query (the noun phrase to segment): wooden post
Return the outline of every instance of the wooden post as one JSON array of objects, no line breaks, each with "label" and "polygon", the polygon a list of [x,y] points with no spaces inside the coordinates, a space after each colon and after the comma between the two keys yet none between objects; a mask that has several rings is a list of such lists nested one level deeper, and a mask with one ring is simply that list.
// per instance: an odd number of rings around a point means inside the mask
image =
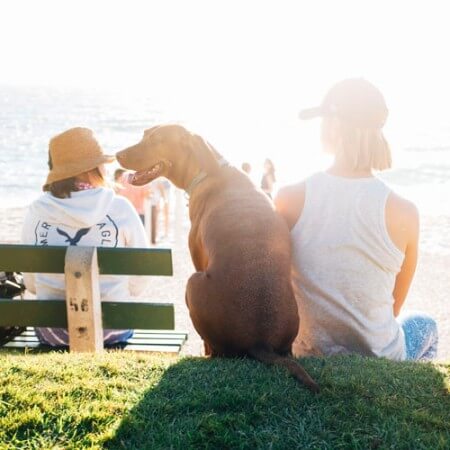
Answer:
[{"label": "wooden post", "polygon": [[149,241],[151,240],[151,206],[149,197],[147,197],[144,202],[144,211],[145,221],[144,219],[145,224],[144,227],[146,231]]},{"label": "wooden post", "polygon": [[156,240],[158,223],[158,212],[159,206],[153,205],[151,207],[151,233],[150,240],[151,244],[155,245],[156,244]]},{"label": "wooden post", "polygon": [[95,247],[85,247],[69,246],[66,251],[65,262],[66,302],[70,352],[99,352],[103,350],[103,336],[99,282],[99,275],[97,257],[97,251]]}]

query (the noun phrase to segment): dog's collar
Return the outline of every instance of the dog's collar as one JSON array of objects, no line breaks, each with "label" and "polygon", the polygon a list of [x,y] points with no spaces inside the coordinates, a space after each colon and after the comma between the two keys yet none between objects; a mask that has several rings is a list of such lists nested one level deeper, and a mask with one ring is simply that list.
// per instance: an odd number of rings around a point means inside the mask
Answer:
[{"label": "dog's collar", "polygon": [[194,177],[189,185],[185,190],[186,195],[189,197],[196,186],[202,182],[207,176],[208,175],[204,172],[200,172],[199,174]]},{"label": "dog's collar", "polygon": [[[192,192],[198,184],[200,184],[208,175],[208,174],[202,171],[194,177],[187,188],[185,190],[186,195],[189,197],[191,196]],[[229,165],[228,161],[223,158],[221,158],[218,162],[219,166],[224,167],[222,166],[227,166]]]}]

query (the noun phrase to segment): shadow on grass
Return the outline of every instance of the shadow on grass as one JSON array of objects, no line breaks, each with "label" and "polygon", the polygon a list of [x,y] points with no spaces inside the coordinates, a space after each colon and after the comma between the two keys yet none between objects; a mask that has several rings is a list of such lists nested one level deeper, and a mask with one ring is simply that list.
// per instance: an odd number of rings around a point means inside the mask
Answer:
[{"label": "shadow on grass", "polygon": [[145,393],[139,403],[125,416],[115,434],[104,446],[109,449],[224,449],[228,448],[321,449],[353,448],[358,449],[392,448],[437,449],[449,448],[450,436],[450,404],[448,392],[449,366],[405,362],[401,363],[357,357],[337,357],[325,359],[303,359],[302,364],[322,387],[322,393],[315,395],[299,385],[281,369],[269,368],[251,360],[222,360],[184,359],[168,368],[157,385]]}]

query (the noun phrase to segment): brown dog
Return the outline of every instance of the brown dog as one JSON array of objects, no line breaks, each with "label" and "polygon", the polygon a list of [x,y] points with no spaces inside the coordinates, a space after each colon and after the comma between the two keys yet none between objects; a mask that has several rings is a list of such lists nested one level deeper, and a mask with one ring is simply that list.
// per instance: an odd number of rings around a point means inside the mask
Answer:
[{"label": "brown dog", "polygon": [[315,392],[319,387],[298,363],[289,358],[292,343],[298,331],[299,319],[290,278],[291,263],[289,233],[284,221],[275,213],[271,201],[240,171],[223,163],[219,154],[200,137],[177,125],[163,125],[146,130],[142,140],[137,144],[116,154],[121,166],[136,171],[132,180],[134,185],[141,185],[163,175],[190,195],[189,212],[191,223],[189,242],[190,253],[196,270],[187,283],[186,300],[194,326],[204,341],[206,353],[215,356],[250,356],[264,363],[284,366],[298,379]]}]

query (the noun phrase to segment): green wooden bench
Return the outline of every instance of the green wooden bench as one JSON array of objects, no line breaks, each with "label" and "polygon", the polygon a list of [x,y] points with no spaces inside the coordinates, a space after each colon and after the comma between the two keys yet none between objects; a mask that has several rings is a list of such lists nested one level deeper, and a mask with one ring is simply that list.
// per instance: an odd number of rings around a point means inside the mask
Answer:
[{"label": "green wooden bench", "polygon": [[70,351],[81,352],[97,352],[103,349],[102,329],[135,329],[133,337],[119,347],[126,350],[145,351],[178,352],[187,337],[187,333],[174,331],[174,305],[170,303],[154,303],[124,299],[116,301],[100,301],[99,290],[99,274],[121,275],[173,276],[171,249],[100,248],[71,246],[67,247],[15,245],[0,244],[0,270],[41,273],[64,273],[66,282],[66,299],[56,300],[34,300],[0,299],[0,326],[15,326],[28,327],[23,333],[4,345],[7,348],[26,348],[44,350],[49,348],[39,343],[32,327],[63,327],[68,329]]}]

